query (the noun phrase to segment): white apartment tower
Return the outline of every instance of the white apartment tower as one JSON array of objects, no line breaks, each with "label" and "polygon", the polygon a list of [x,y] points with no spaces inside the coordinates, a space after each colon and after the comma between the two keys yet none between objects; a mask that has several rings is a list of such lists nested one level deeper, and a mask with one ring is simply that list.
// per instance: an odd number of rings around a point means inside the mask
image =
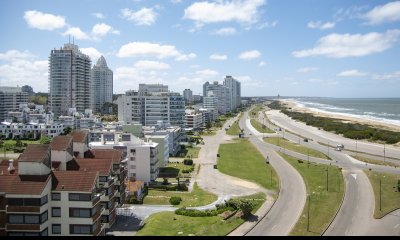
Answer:
[{"label": "white apartment tower", "polygon": [[[208,82],[206,82],[203,86],[203,97],[204,97],[209,97],[211,92],[214,98],[215,96],[218,100],[217,101],[217,108],[216,108],[219,114],[224,114],[227,112],[231,111],[230,94],[230,89],[227,87],[218,83],[218,81],[214,81],[212,85]],[[203,98],[203,104],[205,100],[204,98]]]},{"label": "white apartment tower", "polygon": [[188,89],[186,89],[183,91],[183,95],[185,102],[185,103],[189,104],[187,103],[193,103],[193,94],[192,90]]},{"label": "white apartment tower", "polygon": [[0,89],[0,122],[4,121],[7,117],[8,112],[15,111],[19,109],[20,104],[29,102],[28,101],[28,93],[24,92],[22,92],[20,87],[6,87],[1,86]]},{"label": "white apartment tower", "polygon": [[103,113],[103,105],[107,102],[111,103],[113,96],[113,72],[108,67],[105,59],[102,55],[92,69],[93,94],[93,109],[95,113]]},{"label": "white apartment tower", "polygon": [[87,109],[92,109],[92,97],[91,66],[91,59],[80,51],[77,45],[69,43],[65,44],[63,48],[52,50],[49,59],[49,103],[51,111],[53,112],[55,117],[59,117],[61,115],[66,115],[69,108],[76,108],[77,111],[83,113]]},{"label": "white apartment tower", "polygon": [[223,85],[227,87],[229,89],[230,107],[231,110],[235,110],[237,108],[241,105],[241,83],[235,79],[231,76],[226,76],[224,80]]}]

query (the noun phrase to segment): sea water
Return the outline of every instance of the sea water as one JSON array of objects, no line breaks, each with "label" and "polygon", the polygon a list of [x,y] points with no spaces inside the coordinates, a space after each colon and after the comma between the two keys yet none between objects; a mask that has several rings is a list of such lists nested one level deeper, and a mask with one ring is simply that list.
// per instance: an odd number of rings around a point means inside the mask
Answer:
[{"label": "sea water", "polygon": [[346,116],[355,117],[378,121],[399,125],[400,127],[400,98],[315,98],[301,97],[291,99],[301,106],[314,110],[321,111],[319,112],[333,113]]}]

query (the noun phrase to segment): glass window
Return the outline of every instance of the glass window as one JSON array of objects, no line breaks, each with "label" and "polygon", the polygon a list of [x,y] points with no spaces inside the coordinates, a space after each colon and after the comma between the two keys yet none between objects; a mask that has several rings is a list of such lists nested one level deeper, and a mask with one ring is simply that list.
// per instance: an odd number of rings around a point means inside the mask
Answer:
[{"label": "glass window", "polygon": [[46,229],[42,231],[40,235],[43,236],[48,236],[48,228],[46,228]]},{"label": "glass window", "polygon": [[61,234],[61,224],[52,224],[52,233],[55,234]]},{"label": "glass window", "polygon": [[100,176],[99,179],[100,182],[107,182],[107,176]]},{"label": "glass window", "polygon": [[60,201],[61,199],[61,193],[52,193],[51,197],[52,199],[52,200],[56,201]]},{"label": "glass window", "polygon": [[91,216],[95,216],[97,213],[98,207],[96,206],[92,208]]},{"label": "glass window", "polygon": [[91,230],[92,226],[90,225],[70,225],[70,233],[73,234],[91,234]]},{"label": "glass window", "polygon": [[28,236],[40,236],[40,234],[35,232],[27,232],[23,235]]},{"label": "glass window", "polygon": [[48,202],[48,195],[43,196],[40,200],[41,206],[42,206]]},{"label": "glass window", "polygon": [[41,214],[41,223],[43,223],[47,221],[48,219],[48,211],[45,211],[45,212]]},{"label": "glass window", "polygon": [[69,200],[72,201],[90,201],[91,199],[91,194],[82,194],[74,193],[70,193],[69,196]]},{"label": "glass window", "polygon": [[9,231],[8,236],[24,236],[24,234],[22,233],[14,232],[10,232]]},{"label": "glass window", "polygon": [[70,208],[70,217],[75,217],[86,218],[90,218],[91,216],[91,209],[77,208]]},{"label": "glass window", "polygon": [[25,218],[25,224],[39,224],[39,215],[26,215]]},{"label": "glass window", "polygon": [[9,223],[12,224],[22,224],[24,223],[24,219],[23,215],[9,215]]},{"label": "glass window", "polygon": [[61,217],[61,208],[59,207],[53,207],[52,210],[52,217]]}]

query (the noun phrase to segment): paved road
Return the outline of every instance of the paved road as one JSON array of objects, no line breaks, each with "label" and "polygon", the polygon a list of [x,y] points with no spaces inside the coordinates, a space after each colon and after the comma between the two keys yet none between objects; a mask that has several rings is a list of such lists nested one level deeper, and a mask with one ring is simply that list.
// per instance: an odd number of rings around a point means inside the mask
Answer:
[{"label": "paved road", "polygon": [[[314,141],[306,143],[300,141],[301,144],[306,146],[328,154],[333,159],[332,164],[342,167],[346,185],[345,197],[343,204],[336,217],[324,235],[399,235],[400,217],[397,211],[379,220],[373,218],[373,214],[375,203],[373,190],[368,178],[361,169],[371,169],[374,171],[395,173],[400,175],[400,169],[386,166],[367,164],[361,162],[341,152],[333,151],[329,151],[326,146],[322,146]],[[318,129],[306,126],[300,127],[289,118],[281,117],[279,122],[274,122],[283,127],[289,127],[291,131],[302,135],[305,137],[328,141],[330,133],[321,133]],[[285,137],[293,141],[297,142],[298,136],[286,132]],[[338,141],[344,142],[343,138],[334,134],[335,140],[342,138]]]},{"label": "paved road", "polygon": [[281,126],[290,131],[295,132],[303,136],[307,136],[315,141],[318,141],[327,144],[329,143],[331,145],[344,144],[345,148],[366,153],[383,156],[385,151],[385,156],[387,157],[400,158],[400,148],[398,147],[390,146],[362,141],[357,141],[350,139],[328,132],[322,130],[318,130],[316,127],[308,126],[302,122],[294,121],[287,116],[281,113],[277,110],[266,111],[268,117],[273,123],[277,123]]},{"label": "paved road", "polygon": [[300,174],[288,163],[283,159],[271,148],[266,145],[261,138],[253,135],[257,135],[257,131],[246,120],[248,116],[246,112],[240,123],[241,128],[244,128],[247,133],[251,132],[253,136],[249,139],[263,155],[264,157],[268,156],[271,165],[272,165],[279,176],[280,182],[280,191],[279,196],[275,203],[268,213],[247,235],[252,236],[284,236],[289,234],[298,220],[303,210],[306,199],[306,188],[303,180]]}]

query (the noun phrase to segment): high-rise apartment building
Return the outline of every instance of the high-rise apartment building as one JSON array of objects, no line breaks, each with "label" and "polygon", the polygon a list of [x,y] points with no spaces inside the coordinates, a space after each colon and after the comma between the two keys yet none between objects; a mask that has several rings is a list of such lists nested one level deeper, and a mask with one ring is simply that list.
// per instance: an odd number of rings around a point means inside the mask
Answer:
[{"label": "high-rise apartment building", "polygon": [[93,94],[93,109],[95,113],[104,113],[103,105],[107,102],[111,103],[113,96],[113,72],[108,67],[105,59],[102,55],[92,69]]},{"label": "high-rise apartment building", "polygon": [[161,121],[171,125],[184,126],[185,114],[185,105],[183,96],[178,93],[170,92],[168,90],[168,86],[157,84],[139,84],[139,91],[130,90],[126,92],[126,94],[119,97],[117,101],[118,107],[118,120],[127,123],[139,123],[148,126],[153,126],[157,124]]},{"label": "high-rise apartment building", "polygon": [[193,94],[192,90],[188,89],[185,89],[183,92],[183,96],[186,104],[194,103],[193,102]]},{"label": "high-rise apartment building", "polygon": [[55,118],[61,115],[66,115],[69,108],[76,108],[77,111],[82,113],[86,109],[92,109],[92,97],[91,67],[91,59],[80,51],[77,45],[69,43],[65,44],[63,48],[52,50],[49,59],[49,101],[50,109],[54,114]]},{"label": "high-rise apartment building", "polygon": [[235,110],[237,108],[241,105],[241,83],[235,79],[231,76],[226,76],[224,80],[223,85],[227,87],[229,89],[230,107],[231,110]]},{"label": "high-rise apartment building", "polygon": [[218,100],[217,104],[217,108],[216,108],[219,114],[224,114],[227,112],[231,111],[230,96],[230,89],[227,87],[218,83],[218,81],[214,81],[212,85],[208,82],[206,82],[203,86],[203,93],[206,93],[203,97],[203,103],[205,101],[204,97],[208,97],[212,95],[212,96],[217,98]]},{"label": "high-rise apartment building", "polygon": [[29,102],[28,101],[28,93],[22,91],[20,87],[7,87],[4,86],[0,87],[0,122],[5,121],[6,117],[7,119],[8,112],[15,111],[19,109],[20,104]]}]

